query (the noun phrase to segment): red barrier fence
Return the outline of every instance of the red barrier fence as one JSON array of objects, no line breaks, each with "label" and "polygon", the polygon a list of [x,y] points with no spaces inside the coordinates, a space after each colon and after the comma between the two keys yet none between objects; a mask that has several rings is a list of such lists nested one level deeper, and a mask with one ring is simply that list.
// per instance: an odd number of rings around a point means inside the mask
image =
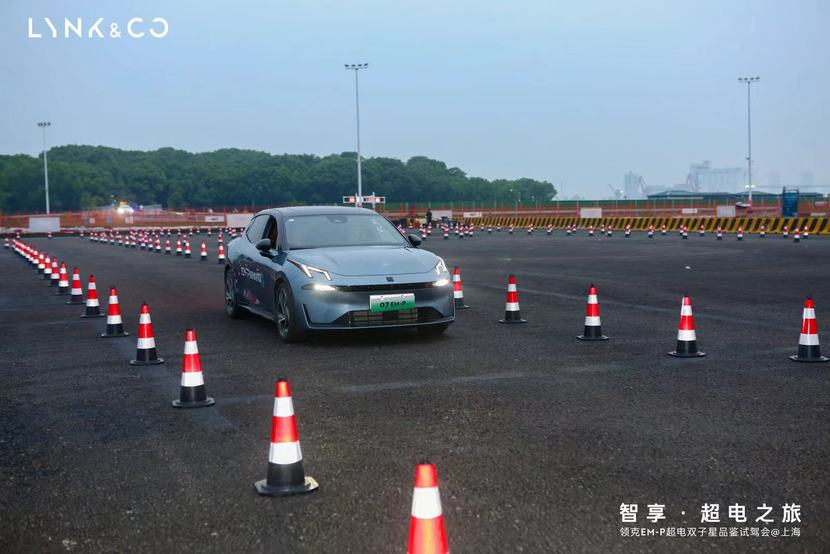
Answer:
[{"label": "red barrier fence", "polygon": [[[781,214],[779,201],[763,200],[749,209],[738,207],[734,204],[718,204],[712,201],[690,200],[636,201],[576,201],[540,203],[532,207],[519,204],[486,207],[476,202],[418,204],[406,203],[379,205],[375,209],[390,219],[423,218],[428,208],[432,210],[436,220],[450,212],[453,219],[470,219],[496,217],[520,218],[536,216],[545,217],[612,217],[638,218],[657,217],[728,217],[732,214],[723,212],[734,209],[735,217],[773,217]],[[137,211],[126,213],[113,209],[88,210],[79,212],[51,213],[51,217],[58,217],[62,229],[83,228],[166,227],[219,227],[233,225],[233,215],[240,216],[243,221],[247,215],[272,206],[252,206],[233,208]],[[826,199],[799,199],[798,216],[815,217],[830,216],[830,202]],[[41,213],[37,214],[0,214],[0,229],[28,229],[31,217],[50,217]]]}]

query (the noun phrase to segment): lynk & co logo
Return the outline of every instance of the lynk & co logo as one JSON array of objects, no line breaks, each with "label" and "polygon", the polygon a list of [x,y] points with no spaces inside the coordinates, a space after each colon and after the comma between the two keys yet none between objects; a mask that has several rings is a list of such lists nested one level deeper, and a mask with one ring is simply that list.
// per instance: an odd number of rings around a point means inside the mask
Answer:
[{"label": "lynk & co logo", "polygon": [[169,23],[164,17],[157,17],[147,20],[141,17],[132,17],[123,25],[115,21],[108,21],[102,17],[92,20],[86,20],[82,17],[72,18],[65,17],[62,21],[53,21],[50,17],[36,18],[29,17],[28,22],[28,39],[35,39],[49,38],[54,39],[118,39],[123,38],[141,39],[147,37],[158,39],[164,38],[169,33]]}]

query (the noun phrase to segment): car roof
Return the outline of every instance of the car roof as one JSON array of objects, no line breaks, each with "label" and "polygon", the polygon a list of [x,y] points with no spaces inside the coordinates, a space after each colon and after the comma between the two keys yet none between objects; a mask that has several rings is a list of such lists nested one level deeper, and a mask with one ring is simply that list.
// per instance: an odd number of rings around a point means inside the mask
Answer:
[{"label": "car roof", "polygon": [[367,215],[377,215],[377,212],[369,209],[343,206],[297,206],[295,207],[288,207],[272,208],[260,211],[257,215],[262,214],[269,214],[273,215],[280,214],[287,217],[293,216],[310,215],[327,215],[344,214]]}]

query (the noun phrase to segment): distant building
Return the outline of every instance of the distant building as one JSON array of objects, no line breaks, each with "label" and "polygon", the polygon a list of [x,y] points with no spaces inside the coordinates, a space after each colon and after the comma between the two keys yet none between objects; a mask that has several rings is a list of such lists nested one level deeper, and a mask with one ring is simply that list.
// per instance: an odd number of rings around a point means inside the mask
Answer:
[{"label": "distant building", "polygon": [[623,190],[624,199],[643,199],[645,197],[641,188],[641,183],[643,183],[643,177],[633,172],[629,172],[624,175]]},{"label": "distant building", "polygon": [[723,168],[713,168],[710,161],[702,161],[704,162],[690,164],[688,180],[690,186],[695,188],[700,192],[719,192],[734,193],[742,191],[746,181],[746,174],[745,169],[739,167]]}]

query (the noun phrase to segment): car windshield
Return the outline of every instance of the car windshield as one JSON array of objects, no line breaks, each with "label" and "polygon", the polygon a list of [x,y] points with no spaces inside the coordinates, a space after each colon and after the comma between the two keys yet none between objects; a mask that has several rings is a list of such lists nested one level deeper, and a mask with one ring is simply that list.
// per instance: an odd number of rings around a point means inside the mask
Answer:
[{"label": "car windshield", "polygon": [[399,246],[409,246],[409,244],[393,225],[382,216],[367,214],[321,214],[289,217],[285,221],[286,236],[289,250],[328,247],[388,245]]}]

